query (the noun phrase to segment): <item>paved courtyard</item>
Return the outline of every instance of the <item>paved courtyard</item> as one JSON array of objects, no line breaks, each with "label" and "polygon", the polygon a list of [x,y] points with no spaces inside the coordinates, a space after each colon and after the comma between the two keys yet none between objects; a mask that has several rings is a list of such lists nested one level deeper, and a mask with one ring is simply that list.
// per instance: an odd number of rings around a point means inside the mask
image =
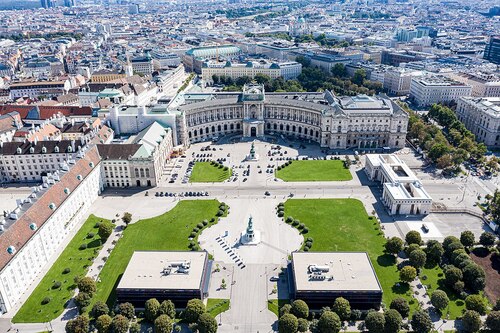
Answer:
[{"label": "paved courtyard", "polygon": [[[284,182],[274,178],[275,168],[287,159],[299,156],[322,157],[329,156],[318,145],[288,141],[280,137],[275,143],[255,141],[255,150],[260,157],[258,161],[247,162],[244,157],[249,153],[251,142],[227,139],[217,144],[203,143],[194,144],[187,151],[184,158],[173,159],[165,169],[164,176],[158,188],[146,189],[108,189],[97,199],[89,213],[109,219],[118,218],[126,211],[132,213],[133,221],[160,215],[173,208],[180,199],[201,199],[183,196],[187,192],[209,192],[203,199],[216,199],[229,205],[230,213],[217,224],[205,229],[199,238],[200,246],[214,256],[210,288],[210,298],[231,299],[230,309],[217,317],[220,332],[269,332],[276,328],[276,316],[267,309],[267,300],[279,297],[272,291],[278,283],[269,281],[272,276],[277,276],[291,252],[300,248],[303,238],[299,233],[276,216],[275,209],[278,203],[291,198],[355,198],[360,200],[369,214],[375,212],[381,221],[385,236],[403,237],[410,230],[421,230],[422,223],[427,224],[430,230],[423,238],[442,240],[447,235],[459,235],[462,230],[472,230],[477,236],[486,228],[480,219],[468,214],[453,214],[433,213],[423,218],[389,216],[379,200],[383,188],[367,180],[363,170],[364,157],[358,165],[351,166],[352,180],[337,182]],[[397,153],[413,170],[422,181],[423,185],[439,206],[451,209],[469,208],[479,211],[474,205],[478,198],[492,192],[496,187],[496,180],[486,181],[473,177],[445,179],[422,167],[422,161],[406,148]],[[197,158],[224,159],[223,164],[234,169],[230,180],[220,183],[190,183],[186,181],[188,162]],[[16,199],[24,199],[31,191],[29,186],[20,186],[8,191],[0,189],[0,208],[11,211],[15,207]],[[261,233],[261,243],[255,246],[242,246],[238,243],[241,233],[247,226],[249,216],[253,216],[254,228]],[[42,326],[24,325],[19,332],[38,332]],[[278,291],[280,298],[287,298],[285,283],[280,279]],[[155,192],[170,192],[176,196],[156,197]],[[220,288],[223,278],[226,283],[226,289]],[[173,173],[179,174],[171,183]],[[276,149],[275,144],[283,145],[281,149]]]}]

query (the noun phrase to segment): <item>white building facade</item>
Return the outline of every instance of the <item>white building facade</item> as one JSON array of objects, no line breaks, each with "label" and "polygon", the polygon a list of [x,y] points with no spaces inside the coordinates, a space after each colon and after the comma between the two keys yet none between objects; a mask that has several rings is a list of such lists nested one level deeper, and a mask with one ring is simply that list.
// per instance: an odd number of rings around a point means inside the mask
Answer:
[{"label": "white building facade", "polygon": [[383,184],[383,188],[382,201],[390,215],[425,215],[430,213],[432,206],[432,199],[423,187],[421,183],[408,166],[395,155],[391,154],[366,154],[365,172],[370,180],[379,182]]},{"label": "white building facade", "polygon": [[484,143],[486,146],[495,148],[500,147],[500,97],[486,97],[482,98],[478,97],[463,97],[458,100],[457,104],[456,113],[458,118],[465,126],[469,130],[475,135],[477,140]]},{"label": "white building facade", "polygon": [[423,77],[412,77],[409,94],[416,104],[420,106],[429,106],[438,103],[446,103],[456,101],[461,97],[466,96],[470,96],[472,91],[472,87],[468,85],[442,77],[430,76]]},{"label": "white building facade", "polygon": [[102,189],[100,161],[97,149],[93,147],[83,154],[72,168],[66,171],[62,170],[44,178],[43,185],[35,187],[31,195],[26,199],[5,219],[0,224],[0,247],[2,248],[0,256],[0,310],[3,314],[11,309],[26,291],[54,254],[59,246],[73,229],[82,220],[87,217],[88,210]]}]

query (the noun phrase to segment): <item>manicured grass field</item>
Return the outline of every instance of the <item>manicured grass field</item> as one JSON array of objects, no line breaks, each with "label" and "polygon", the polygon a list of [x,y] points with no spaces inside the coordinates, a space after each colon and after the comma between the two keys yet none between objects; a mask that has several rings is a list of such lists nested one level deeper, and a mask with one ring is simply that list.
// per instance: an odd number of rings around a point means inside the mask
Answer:
[{"label": "manicured grass field", "polygon": [[221,313],[226,311],[229,310],[230,303],[230,299],[214,299],[210,298],[207,300],[207,304],[206,308],[208,313],[214,318]]},{"label": "manicured grass field", "polygon": [[[118,242],[108,259],[99,276],[101,281],[97,285],[97,291],[92,300],[93,303],[98,300],[106,301],[111,307],[114,303],[116,298],[115,290],[119,282],[134,251],[141,250],[152,250],[156,251],[177,250],[183,251],[188,250],[188,238],[192,230],[197,224],[206,219],[210,221],[211,218],[215,216],[219,209],[219,202],[215,200],[186,200],[180,202],[171,210],[162,215],[153,218],[141,220],[128,226],[124,231],[122,237]],[[207,227],[211,226],[210,222]],[[90,309],[92,305],[88,307]]]},{"label": "manicured grass field", "polygon": [[[95,251],[99,250],[101,246],[100,239],[97,233],[96,223],[104,219],[91,215],[73,238],[21,308],[14,317],[12,321],[15,323],[44,322],[57,318],[64,311],[64,305],[73,295],[73,291],[76,287],[74,280],[74,276],[85,276],[88,266],[92,264],[92,260],[96,255]],[[52,298],[48,304],[42,305],[41,302],[46,297]],[[61,282],[60,288],[53,288],[55,281]],[[70,273],[63,274],[64,268],[70,268]],[[86,237],[90,232],[95,234],[92,238]],[[85,249],[79,249],[82,244],[88,245]]]},{"label": "manicured grass field", "polygon": [[413,311],[419,305],[413,298],[411,290],[407,284],[402,283],[397,285],[400,281],[395,259],[392,255],[384,254],[385,239],[375,219],[368,216],[363,205],[359,200],[351,199],[290,199],[285,202],[285,217],[291,216],[307,226],[310,231],[303,236],[313,238],[313,243],[310,251],[363,251],[368,253],[373,265],[383,290],[383,301],[387,307],[394,298],[401,296],[408,300]]},{"label": "manicured grass field", "polygon": [[213,165],[209,162],[195,162],[190,178],[189,182],[222,182],[226,180],[230,177],[232,173],[232,169],[225,170],[217,166]]},{"label": "manicured grass field", "polygon": [[297,160],[299,161],[294,161],[289,165],[276,171],[276,177],[288,182],[313,181],[347,181],[353,179],[349,169],[344,167],[344,162],[340,160]]},{"label": "manicured grass field", "polygon": [[[421,269],[420,276],[420,280],[426,287],[430,296],[435,290],[440,289],[445,291],[450,301],[447,309],[443,310],[442,314],[442,318],[447,318],[447,314],[449,319],[455,319],[461,316],[465,308],[465,304],[464,300],[460,299],[456,293],[448,288],[445,284],[445,277],[443,271],[439,265],[436,265],[432,267],[425,267]],[[426,276],[425,280],[421,277]],[[489,302],[488,301],[485,297],[485,302]]]}]

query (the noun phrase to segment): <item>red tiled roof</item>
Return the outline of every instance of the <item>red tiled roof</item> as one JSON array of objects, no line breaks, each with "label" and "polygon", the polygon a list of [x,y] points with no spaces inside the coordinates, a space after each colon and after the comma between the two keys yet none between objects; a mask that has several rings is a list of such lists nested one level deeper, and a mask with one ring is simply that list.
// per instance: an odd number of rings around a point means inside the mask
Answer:
[{"label": "red tiled roof", "polygon": [[[59,113],[65,116],[92,116],[92,107],[66,106],[38,106],[40,113],[40,119],[44,120],[50,118],[50,117]],[[0,114],[3,115],[7,113],[15,111],[19,112],[22,119],[26,119],[28,112],[37,107],[34,105],[15,105],[7,104],[5,105],[0,105]]]},{"label": "red tiled roof", "polygon": [[[0,271],[3,270],[10,261],[15,255],[8,254],[7,249],[10,246],[14,246],[16,251],[20,251],[22,248],[36,232],[30,229],[30,224],[34,223],[40,229],[43,225],[55,211],[48,206],[53,203],[59,208],[68,197],[64,192],[64,188],[68,188],[71,194],[90,173],[94,168],[99,167],[100,159],[97,149],[95,145],[86,152],[85,156],[77,161],[69,171],[62,175],[60,181],[48,188],[37,201],[32,204],[24,214],[0,235]],[[77,179],[78,174],[82,176],[82,181]],[[94,167],[89,166],[91,161]]]}]

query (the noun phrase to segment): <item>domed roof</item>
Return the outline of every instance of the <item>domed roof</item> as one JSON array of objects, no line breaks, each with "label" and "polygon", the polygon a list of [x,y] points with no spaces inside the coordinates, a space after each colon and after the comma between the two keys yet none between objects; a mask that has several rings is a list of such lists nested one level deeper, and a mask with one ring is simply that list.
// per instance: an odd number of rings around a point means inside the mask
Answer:
[{"label": "domed roof", "polygon": [[298,20],[299,23],[304,23],[307,21],[302,17],[301,16]]}]

